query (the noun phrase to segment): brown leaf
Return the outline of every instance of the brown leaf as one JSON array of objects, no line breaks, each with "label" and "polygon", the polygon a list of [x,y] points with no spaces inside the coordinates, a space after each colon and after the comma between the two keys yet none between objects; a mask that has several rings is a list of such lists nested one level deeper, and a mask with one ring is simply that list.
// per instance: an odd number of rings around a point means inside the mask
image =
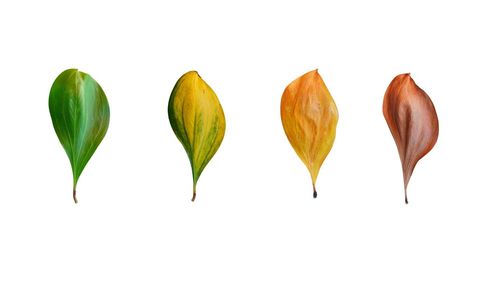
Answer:
[{"label": "brown leaf", "polygon": [[430,151],[437,141],[439,131],[438,118],[433,103],[427,94],[420,88],[415,83],[409,74],[402,74],[395,77],[388,87],[384,97],[383,106],[383,113],[398,148],[403,170],[405,198],[405,202],[408,203],[407,194],[407,186],[413,171],[418,161]]}]

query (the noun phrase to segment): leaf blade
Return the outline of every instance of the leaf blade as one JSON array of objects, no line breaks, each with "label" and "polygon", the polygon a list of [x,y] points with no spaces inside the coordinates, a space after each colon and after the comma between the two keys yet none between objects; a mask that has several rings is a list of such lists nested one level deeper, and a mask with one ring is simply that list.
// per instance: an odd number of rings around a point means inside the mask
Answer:
[{"label": "leaf blade", "polygon": [[215,92],[210,87],[199,75],[196,71],[190,71],[181,76],[174,87],[169,100],[168,108],[169,120],[172,128],[176,136],[183,146],[187,154],[190,161],[193,181],[193,202],[196,195],[196,184],[203,171],[218,150],[224,137],[226,124],[224,112]]},{"label": "leaf blade", "polygon": [[[71,164],[73,176],[73,193],[75,194],[77,184],[80,176],[87,164],[106,134],[109,125],[110,115],[109,103],[104,92],[99,84],[89,75],[76,69],[69,69],[62,72],[55,80],[51,88],[49,96],[49,110],[55,131],[59,140],[66,152]],[[77,201],[75,195],[74,196],[75,204]]]},{"label": "leaf blade", "polygon": [[396,76],[389,85],[384,96],[383,105],[383,114],[396,144],[402,165],[403,172],[405,203],[408,204],[407,193],[407,187],[412,174],[417,162],[427,154],[433,148],[437,141],[439,132],[439,123],[436,111],[432,101],[425,91],[420,88],[411,77],[409,73]]},{"label": "leaf blade", "polygon": [[315,183],[321,166],[328,155],[333,145],[336,135],[336,128],[338,120],[338,111],[335,103],[329,91],[317,70],[313,70],[303,75],[292,82],[287,86],[282,96],[281,103],[281,119],[285,133],[289,141],[296,153],[309,170],[313,186],[313,197],[316,198],[317,194]]}]

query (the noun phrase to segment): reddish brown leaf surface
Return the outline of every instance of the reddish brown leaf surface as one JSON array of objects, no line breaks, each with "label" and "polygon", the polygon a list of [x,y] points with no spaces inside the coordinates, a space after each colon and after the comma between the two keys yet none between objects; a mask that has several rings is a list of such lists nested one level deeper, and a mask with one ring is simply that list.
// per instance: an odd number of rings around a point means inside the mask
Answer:
[{"label": "reddish brown leaf surface", "polygon": [[417,162],[431,150],[437,141],[439,130],[438,118],[433,103],[427,94],[420,88],[415,83],[409,74],[402,74],[395,77],[388,87],[384,97],[383,106],[383,113],[398,149],[403,169],[405,198],[405,202],[408,203],[407,194],[407,186]]}]

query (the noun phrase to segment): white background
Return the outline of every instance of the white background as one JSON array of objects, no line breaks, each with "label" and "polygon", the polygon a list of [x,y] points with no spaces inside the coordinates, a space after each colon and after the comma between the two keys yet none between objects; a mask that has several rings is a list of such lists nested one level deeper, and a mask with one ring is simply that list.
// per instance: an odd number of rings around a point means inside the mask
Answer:
[{"label": "white background", "polygon": [[[104,3],[97,1],[1,1],[0,14],[0,283],[383,283],[500,283],[500,254],[499,117],[499,9],[493,1],[450,2],[414,1],[275,2],[157,1]],[[49,89],[59,73],[68,68],[77,68],[92,75],[104,88],[111,106],[111,121],[108,133],[82,174],[78,187],[79,205],[72,202],[70,164],[54,132],[48,109]],[[313,200],[309,174],[284,136],[279,113],[280,99],[285,86],[305,72],[318,68],[337,104],[340,116],[335,144],[321,170],[317,181],[318,198]],[[223,144],[199,180],[197,201],[191,202],[191,174],[187,156],[172,131],[167,116],[168,97],[176,81],[185,71],[197,70],[218,95],[226,113],[227,129]],[[430,95],[437,109],[441,132],[435,148],[419,162],[409,185],[409,205],[404,205],[402,173],[396,147],[382,114],[382,99],[387,86],[395,75],[410,71],[416,83]]]}]

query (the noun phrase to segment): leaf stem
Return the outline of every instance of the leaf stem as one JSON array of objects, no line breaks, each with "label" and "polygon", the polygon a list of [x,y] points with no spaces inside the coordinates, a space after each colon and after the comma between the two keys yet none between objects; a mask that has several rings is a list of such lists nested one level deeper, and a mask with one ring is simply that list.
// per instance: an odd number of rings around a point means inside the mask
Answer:
[{"label": "leaf stem", "polygon": [[317,192],[315,187],[315,183],[313,183],[313,198],[317,198]]},{"label": "leaf stem", "polygon": [[75,204],[79,203],[78,202],[76,195],[76,182],[73,186],[73,199]]},{"label": "leaf stem", "polygon": [[193,195],[191,201],[194,202],[196,197],[196,184],[193,184]]}]

